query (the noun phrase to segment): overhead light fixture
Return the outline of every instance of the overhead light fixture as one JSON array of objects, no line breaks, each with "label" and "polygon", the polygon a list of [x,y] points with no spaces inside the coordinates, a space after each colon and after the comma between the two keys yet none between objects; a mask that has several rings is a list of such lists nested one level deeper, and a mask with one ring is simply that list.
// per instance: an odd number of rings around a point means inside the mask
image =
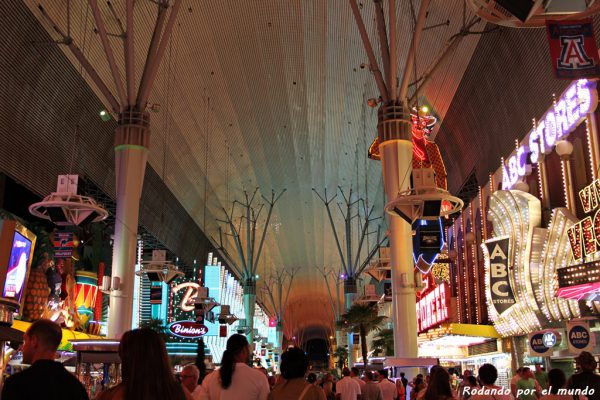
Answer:
[{"label": "overhead light fixture", "polygon": [[417,219],[434,220],[457,212],[461,210],[464,204],[462,200],[452,195],[446,190],[436,187],[435,180],[435,173],[433,168],[421,168],[413,170],[412,178],[414,187],[399,193],[396,198],[386,204],[384,208],[386,212],[392,215],[400,217],[410,224],[414,223]]},{"label": "overhead light fixture", "polygon": [[107,110],[103,109],[99,112],[99,115],[102,121],[106,122],[110,120],[111,119],[111,115],[110,114]]},{"label": "overhead light fixture", "polygon": [[146,275],[151,282],[164,282],[168,284],[178,277],[184,275],[184,272],[178,270],[176,266],[166,259],[166,250],[153,250],[152,255],[152,260],[143,262],[140,270],[136,272],[136,275],[141,276]]},{"label": "overhead light fixture", "polygon": [[108,217],[108,212],[91,197],[83,196],[77,194],[78,180],[78,175],[59,175],[57,183],[57,187],[56,191],[47,196],[40,202],[32,204],[29,208],[29,212],[33,215],[40,218],[49,220],[55,224],[61,226],[67,226],[84,224],[101,221]]}]

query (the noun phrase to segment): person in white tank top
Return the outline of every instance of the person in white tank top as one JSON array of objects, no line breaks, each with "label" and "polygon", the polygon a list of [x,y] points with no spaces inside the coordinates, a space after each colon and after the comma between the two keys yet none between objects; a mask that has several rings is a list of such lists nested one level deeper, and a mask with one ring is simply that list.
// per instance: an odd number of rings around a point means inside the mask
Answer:
[{"label": "person in white tank top", "polygon": [[223,355],[220,369],[207,376],[202,383],[202,387],[206,390],[209,400],[266,400],[270,390],[267,378],[261,371],[251,367],[246,364],[250,354],[250,350],[246,336],[235,334],[228,339],[226,349]]}]

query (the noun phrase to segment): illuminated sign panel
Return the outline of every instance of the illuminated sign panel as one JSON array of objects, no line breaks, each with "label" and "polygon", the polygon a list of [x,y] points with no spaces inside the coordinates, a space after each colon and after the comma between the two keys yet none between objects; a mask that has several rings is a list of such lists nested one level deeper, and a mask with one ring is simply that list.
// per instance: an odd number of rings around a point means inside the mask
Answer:
[{"label": "illuminated sign panel", "polygon": [[600,293],[600,262],[594,261],[577,265],[569,266],[557,269],[558,287],[556,294],[557,297],[566,298],[576,300],[587,300],[591,301],[598,300]]},{"label": "illuminated sign panel", "polygon": [[502,314],[516,303],[516,300],[510,284],[509,273],[509,246],[510,240],[507,236],[493,240],[485,241],[485,255],[489,258],[489,265],[490,287],[491,301],[498,314]]},{"label": "illuminated sign panel", "polygon": [[419,333],[424,331],[449,319],[450,290],[447,283],[445,281],[420,299],[417,303],[417,315],[418,329]]},{"label": "illuminated sign panel", "polygon": [[[600,249],[600,209],[595,212],[593,216],[588,216],[569,228],[568,233],[569,240],[573,257],[577,261],[581,261],[587,256],[597,253]],[[591,184],[586,187],[579,192],[580,199],[584,212],[589,213],[597,209],[599,205],[600,195],[600,180],[596,180]]]},{"label": "illuminated sign panel", "polygon": [[170,333],[176,336],[183,338],[192,339],[201,337],[205,335],[208,330],[206,326],[202,324],[197,323],[196,321],[178,321],[174,322],[168,326]]},{"label": "illuminated sign panel", "polygon": [[557,270],[558,282],[557,297],[579,300],[597,300],[600,283],[600,262],[596,261],[581,263],[589,256],[597,254],[600,250],[600,180],[596,180],[581,190],[579,196],[584,213],[592,213],[569,228],[567,232],[572,256],[577,265],[570,265]]},{"label": "illuminated sign panel", "polygon": [[[209,289],[208,295],[213,298],[217,303],[221,303],[221,273],[224,268],[223,266],[213,265],[206,265],[204,271],[204,286]],[[212,322],[205,320],[205,324],[208,331],[205,336],[219,336],[219,326],[218,322]],[[215,307],[212,311],[217,315],[220,311],[220,307]]]},{"label": "illuminated sign panel", "polygon": [[513,187],[519,179],[531,173],[531,165],[539,162],[541,155],[550,153],[557,141],[564,139],[585,119],[587,115],[595,109],[598,101],[595,89],[595,82],[581,79],[573,83],[569,87],[556,102],[554,106],[541,118],[537,122],[535,127],[529,132],[527,143],[521,143],[514,154],[502,166],[502,189],[507,190]]}]

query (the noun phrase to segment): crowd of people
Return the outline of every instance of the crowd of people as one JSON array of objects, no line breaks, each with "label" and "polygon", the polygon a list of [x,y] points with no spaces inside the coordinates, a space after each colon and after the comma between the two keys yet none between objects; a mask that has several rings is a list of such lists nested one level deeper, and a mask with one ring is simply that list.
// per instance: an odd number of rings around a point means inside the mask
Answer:
[{"label": "crowd of people", "polygon": [[[496,385],[498,371],[492,364],[484,364],[478,370],[476,375],[464,370],[460,384],[455,385],[454,374],[440,366],[433,366],[427,375],[417,374],[410,382],[403,373],[394,381],[389,379],[387,370],[361,372],[356,368],[344,368],[339,380],[327,372],[320,377],[309,371],[309,360],[303,351],[297,348],[290,348],[281,355],[280,377],[268,377],[265,370],[251,367],[247,363],[252,351],[245,336],[236,334],[228,339],[220,368],[209,374],[200,383],[200,372],[195,365],[185,366],[177,379],[170,364],[164,343],[159,334],[149,329],[137,329],[124,333],[119,348],[121,362],[121,383],[100,393],[96,398],[100,400],[319,400],[600,400],[600,375],[596,375],[597,363],[592,353],[582,352],[576,359],[578,371],[568,379],[561,369],[553,369],[547,372],[539,364],[534,371],[527,367],[519,368],[510,382],[510,389]],[[55,361],[56,351],[61,341],[62,332],[59,326],[49,320],[40,320],[33,323],[24,335],[23,362],[32,366],[8,378],[2,389],[2,400],[28,400],[41,399],[88,400],[88,395],[82,384],[59,363]]]}]

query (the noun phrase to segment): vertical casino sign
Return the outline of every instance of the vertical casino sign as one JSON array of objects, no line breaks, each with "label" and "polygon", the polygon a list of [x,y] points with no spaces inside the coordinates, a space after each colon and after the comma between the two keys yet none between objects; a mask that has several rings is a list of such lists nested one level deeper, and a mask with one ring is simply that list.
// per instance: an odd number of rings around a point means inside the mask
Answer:
[{"label": "vertical casino sign", "polygon": [[510,268],[509,260],[510,252],[510,240],[508,236],[486,241],[482,246],[488,269],[487,273],[489,277],[489,299],[499,315],[506,311],[514,305],[516,301],[510,282],[510,278],[509,274]]}]

